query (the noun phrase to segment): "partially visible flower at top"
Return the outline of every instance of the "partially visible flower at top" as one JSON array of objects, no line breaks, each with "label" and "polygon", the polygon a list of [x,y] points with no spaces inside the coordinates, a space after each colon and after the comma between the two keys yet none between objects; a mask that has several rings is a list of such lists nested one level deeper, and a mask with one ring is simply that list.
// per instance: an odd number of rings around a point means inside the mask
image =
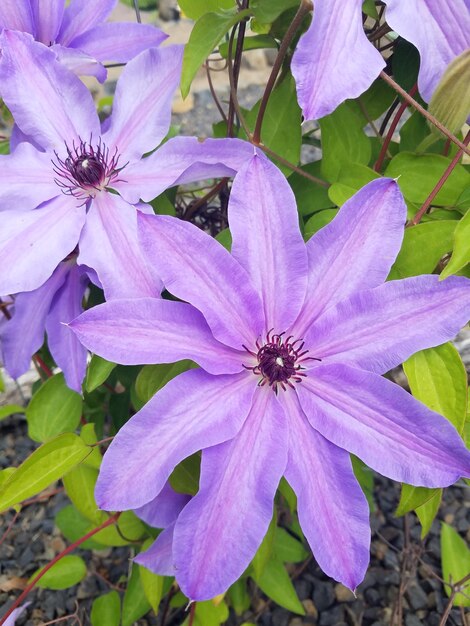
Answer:
[{"label": "partially visible flower at top", "polygon": [[[380,53],[368,40],[363,29],[362,0],[315,0],[313,18],[308,31],[299,41],[292,62],[292,72],[296,81],[298,98],[305,119],[318,119],[330,113],[347,98],[356,98],[366,91],[386,65]],[[450,62],[470,47],[470,6],[468,0],[384,0],[386,5],[385,18],[389,26],[418,49],[421,60],[418,82],[419,92],[425,101],[429,101]]]},{"label": "partially visible flower at top", "polygon": [[193,137],[180,137],[169,140],[149,156],[142,158],[162,142],[169,130],[173,95],[179,82],[182,54],[182,45],[148,49],[128,63],[117,84],[112,114],[101,127],[91,94],[77,77],[57,63],[53,52],[36,42],[27,34],[5,30],[0,38],[3,53],[0,65],[0,93],[13,115],[20,132],[15,132],[13,150],[10,155],[0,156],[0,207],[2,226],[0,233],[0,266],[8,269],[0,274],[0,295],[15,294],[36,289],[45,283],[60,262],[78,248],[78,263],[94,270],[107,298],[139,296],[159,296],[162,284],[153,275],[142,254],[137,237],[137,212],[153,213],[152,207],[140,200],[149,201],[172,185],[217,176],[232,175],[250,155],[250,144],[237,140],[210,140],[202,143]]},{"label": "partially visible flower at top", "polygon": [[470,454],[454,427],[444,418],[426,407],[401,388],[381,376],[417,351],[451,340],[470,316],[470,280],[455,276],[441,282],[435,274],[384,283],[402,242],[407,211],[396,181],[377,178],[342,206],[335,219],[304,244],[300,231],[294,196],[284,176],[261,154],[256,153],[235,177],[229,203],[229,224],[233,239],[232,254],[193,225],[166,216],[139,216],[140,233],[148,256],[158,262],[165,287],[183,302],[147,298],[111,301],[85,312],[70,325],[85,346],[108,360],[126,364],[170,362],[188,358],[201,365],[172,379],[118,432],[104,457],[96,489],[97,505],[108,510],[136,509],[152,501],[164,486],[177,463],[202,449],[200,489],[179,514],[174,528],[173,561],[180,589],[192,600],[205,600],[224,592],[244,572],[260,544],[272,518],[274,495],[283,474],[296,493],[300,524],[320,566],[328,574],[353,590],[362,580],[369,560],[370,529],[368,504],[353,474],[349,451],[378,472],[399,481],[429,487],[445,486],[470,473]]},{"label": "partially visible flower at top", "polygon": [[0,0],[0,30],[4,28],[29,33],[39,42],[53,49],[59,61],[78,75],[94,75],[101,83],[106,79],[107,71],[103,64],[106,61],[126,63],[147,48],[157,46],[166,39],[167,35],[154,26],[135,23],[105,22],[116,5],[118,0],[72,0],[67,7],[65,0]]},{"label": "partially visible flower at top", "polygon": [[76,255],[71,257],[58,265],[50,278],[42,285],[33,291],[20,293],[12,298],[12,305],[9,309],[12,318],[0,326],[0,344],[4,367],[13,378],[17,378],[29,370],[32,356],[42,347],[45,332],[47,332],[49,350],[57,365],[62,369],[67,385],[76,391],[81,393],[81,385],[86,371],[87,351],[64,324],[70,322],[83,311],[82,301],[89,281],[84,267],[76,265]]}]

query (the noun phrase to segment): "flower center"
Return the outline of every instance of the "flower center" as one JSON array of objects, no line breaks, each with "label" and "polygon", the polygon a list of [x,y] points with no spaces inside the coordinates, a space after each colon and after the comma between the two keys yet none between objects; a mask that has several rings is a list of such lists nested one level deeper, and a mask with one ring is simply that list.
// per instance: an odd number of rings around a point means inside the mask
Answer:
[{"label": "flower center", "polygon": [[67,156],[63,159],[55,152],[56,159],[52,161],[53,166],[56,176],[55,181],[64,193],[86,201],[104,189],[112,182],[116,182],[118,174],[124,167],[118,168],[119,157],[117,150],[111,155],[105,144],[100,141],[96,146],[81,140],[77,147],[74,142],[71,149],[66,143],[66,150]]},{"label": "flower center", "polygon": [[307,375],[304,371],[303,363],[308,360],[321,360],[314,357],[307,357],[308,350],[303,350],[304,343],[301,339],[293,340],[293,336],[284,337],[285,333],[275,334],[271,330],[267,333],[265,343],[261,344],[258,339],[256,343],[257,353],[243,346],[246,351],[257,359],[257,364],[253,366],[242,365],[246,369],[250,370],[256,375],[262,377],[259,383],[260,387],[267,384],[277,393],[278,384],[285,391],[287,386],[294,388],[294,383],[301,382],[303,377]]}]

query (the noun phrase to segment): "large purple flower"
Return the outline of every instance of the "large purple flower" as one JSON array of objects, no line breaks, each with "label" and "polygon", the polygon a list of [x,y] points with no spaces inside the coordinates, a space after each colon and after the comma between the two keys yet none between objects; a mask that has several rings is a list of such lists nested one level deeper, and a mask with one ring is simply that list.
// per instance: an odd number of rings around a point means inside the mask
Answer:
[{"label": "large purple flower", "polygon": [[262,154],[256,154],[234,179],[229,208],[229,222],[233,239],[232,254],[193,225],[162,216],[140,216],[141,235],[149,257],[157,260],[166,289],[185,302],[148,299],[113,301],[87,311],[70,325],[83,343],[93,351],[113,361],[129,364],[163,362],[189,358],[201,365],[173,379],[119,431],[104,458],[96,493],[98,505],[110,511],[141,507],[156,498],[177,463],[202,448],[200,489],[179,515],[174,529],[173,556],[177,579],[187,597],[200,601],[224,592],[244,571],[260,544],[272,517],[273,499],[282,474],[297,493],[299,519],[314,554],[323,571],[353,589],[362,581],[368,562],[370,534],[367,503],[353,473],[348,452],[352,452],[377,471],[398,481],[430,487],[449,485],[463,475],[470,475],[470,455],[453,426],[382,375],[418,350],[443,343],[453,337],[470,316],[470,281],[456,276],[441,282],[434,274],[384,283],[402,242],[407,209],[395,180],[379,179],[368,184],[343,206],[334,220],[305,244],[300,233],[294,197],[284,177]]},{"label": "large purple flower", "polygon": [[71,70],[80,75],[95,75],[101,83],[106,79],[107,71],[103,65],[104,61],[127,62],[143,51],[150,47],[158,46],[168,36],[153,26],[134,23],[105,22],[116,5],[118,0],[72,0],[67,7],[65,0],[3,0],[0,4],[0,30],[4,28],[29,33],[39,42],[52,48],[61,62]]},{"label": "large purple flower", "polygon": [[10,109],[21,132],[15,134],[15,148],[12,154],[0,157],[0,210],[2,214],[2,228],[0,234],[0,265],[5,268],[0,277],[0,294],[12,294],[36,289],[45,283],[60,262],[79,246],[78,263],[94,269],[107,297],[158,296],[162,285],[152,275],[140,250],[137,235],[137,212],[153,213],[152,208],[139,200],[149,201],[172,185],[215,175],[233,174],[234,170],[220,163],[227,162],[236,169],[250,153],[249,143],[224,140],[201,143],[195,138],[180,137],[169,141],[148,157],[141,158],[161,143],[170,128],[172,98],[179,81],[182,52],[181,46],[148,49],[128,63],[118,82],[112,116],[101,126],[91,95],[79,79],[56,62],[54,53],[36,42],[27,34],[5,30],[0,38],[3,51],[0,66],[0,93]]},{"label": "large purple flower", "polygon": [[[364,32],[362,16],[362,0],[315,0],[312,23],[306,34],[300,39],[292,61],[292,71],[296,81],[298,97],[305,119],[318,119],[330,113],[344,100],[358,97],[371,85],[385,65],[381,55],[368,40]],[[416,46],[420,54],[421,62],[418,83],[420,94],[428,102],[447,66],[452,60],[470,47],[470,0],[383,0],[387,6],[385,15],[387,23],[398,33]]]}]

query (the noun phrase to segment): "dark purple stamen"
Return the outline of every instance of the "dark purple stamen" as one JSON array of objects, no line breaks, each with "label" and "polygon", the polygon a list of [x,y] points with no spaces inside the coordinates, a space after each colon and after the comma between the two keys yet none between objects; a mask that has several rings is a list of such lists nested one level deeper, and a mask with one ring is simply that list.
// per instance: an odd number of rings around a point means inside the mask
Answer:
[{"label": "dark purple stamen", "polygon": [[258,362],[256,366],[243,366],[262,378],[258,384],[262,386],[268,383],[276,393],[278,385],[285,391],[287,386],[294,388],[294,382],[301,382],[306,375],[301,364],[308,360],[322,360],[314,357],[305,357],[309,350],[303,350],[304,343],[300,338],[292,342],[293,336],[283,337],[285,333],[271,335],[272,330],[267,332],[266,341],[262,346],[257,339],[256,344],[257,352],[250,350],[245,346],[243,346],[247,352],[257,358]]}]

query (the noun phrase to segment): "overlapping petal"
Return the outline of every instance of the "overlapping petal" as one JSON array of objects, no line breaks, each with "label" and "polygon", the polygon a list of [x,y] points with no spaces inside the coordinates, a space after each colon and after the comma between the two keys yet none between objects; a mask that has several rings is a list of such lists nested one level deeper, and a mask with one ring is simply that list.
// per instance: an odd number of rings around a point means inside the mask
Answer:
[{"label": "overlapping petal", "polygon": [[30,0],[3,0],[0,3],[0,30],[4,28],[7,29],[22,31],[34,34],[34,23],[31,8]]},{"label": "overlapping petal", "polygon": [[101,83],[105,81],[107,76],[107,71],[103,64],[98,61],[93,57],[82,50],[66,47],[59,44],[54,44],[51,48],[55,53],[59,62],[72,72],[81,76],[94,76]]},{"label": "overlapping petal", "polygon": [[257,390],[250,413],[236,438],[203,451],[199,492],[182,511],[176,522],[173,547],[175,563],[179,584],[184,594],[191,600],[207,600],[224,592],[244,571],[255,554],[267,530],[272,517],[274,496],[287,462],[288,425],[282,407],[270,389]]},{"label": "overlapping petal", "polygon": [[442,282],[437,275],[429,275],[388,282],[377,288],[356,293],[322,315],[305,334],[306,343],[312,356],[322,359],[323,363],[333,362],[346,363],[381,374],[398,365],[419,350],[439,345],[453,338],[467,322],[470,317],[470,282],[465,277],[451,277]]},{"label": "overlapping petal", "polygon": [[173,522],[169,527],[162,531],[152,545],[145,551],[140,553],[135,557],[134,561],[157,574],[167,576],[175,576],[176,573],[174,564],[173,551],[174,528],[175,524]]},{"label": "overlapping petal", "polygon": [[463,441],[451,423],[419,402],[399,386],[376,374],[353,368],[347,365],[334,364],[316,367],[297,389],[301,405],[311,425],[332,443],[357,455],[370,467],[382,474],[398,481],[424,487],[440,487],[449,485],[463,476],[470,476],[470,456]]},{"label": "overlapping petal", "polygon": [[190,303],[202,312],[208,323],[215,338],[239,350],[247,342],[251,345],[265,328],[261,302],[245,270],[219,243],[193,225],[168,216],[149,216],[140,214],[138,218],[139,224],[139,233],[144,251],[149,261],[159,268],[159,272],[166,287],[172,294]]},{"label": "overlapping petal", "polygon": [[67,47],[77,37],[83,33],[106,19],[110,14],[117,3],[117,0],[93,0],[93,3],[88,0],[71,0],[70,4],[65,10],[62,24],[57,41]]},{"label": "overlapping petal", "polygon": [[174,491],[168,482],[159,494],[150,502],[139,508],[134,511],[137,516],[151,526],[155,528],[165,528],[171,525],[177,518],[179,514],[189,500],[191,496]]},{"label": "overlapping petal", "polygon": [[35,26],[35,39],[48,46],[55,41],[61,25],[64,12],[64,0],[30,0]]},{"label": "overlapping petal", "polygon": [[309,266],[308,287],[304,305],[294,327],[298,336],[302,336],[311,323],[325,310],[359,290],[376,287],[384,282],[397,255],[402,242],[406,217],[406,204],[395,180],[384,178],[372,181],[361,189],[342,206],[334,220],[319,231],[307,242]]},{"label": "overlapping petal", "polygon": [[307,283],[307,256],[305,244],[299,230],[297,209],[293,193],[283,174],[262,154],[257,153],[245,164],[235,177],[231,192],[229,207],[229,220],[232,237],[232,255],[247,271],[255,288],[261,296],[267,328],[287,330],[297,316],[304,301]]},{"label": "overlapping petal", "polygon": [[122,510],[138,508],[154,499],[161,490],[175,466],[185,458],[207,446],[213,446],[233,438],[240,430],[250,410],[255,386],[252,379],[245,374],[213,376],[201,370],[190,370],[174,378],[159,392],[119,431],[104,457],[95,493],[98,506],[107,510]]},{"label": "overlapping petal", "polygon": [[153,298],[137,298],[132,300],[114,300],[95,307],[87,311],[70,325],[80,340],[88,349],[113,362],[125,364],[148,364],[172,362],[183,359],[193,359],[209,372],[215,374],[237,373],[243,370],[243,361],[244,353],[234,350],[218,342],[213,336],[203,316],[189,304]]}]

